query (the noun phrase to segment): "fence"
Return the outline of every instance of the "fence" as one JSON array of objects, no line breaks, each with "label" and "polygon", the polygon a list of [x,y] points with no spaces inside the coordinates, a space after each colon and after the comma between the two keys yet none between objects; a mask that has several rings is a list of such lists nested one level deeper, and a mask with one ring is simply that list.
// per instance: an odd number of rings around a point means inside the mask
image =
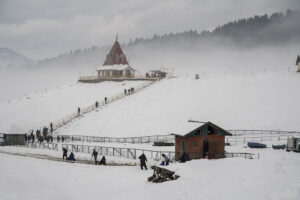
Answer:
[{"label": "fence", "polygon": [[131,159],[137,159],[139,155],[143,153],[149,158],[156,160],[158,160],[162,159],[162,154],[168,155],[167,156],[171,159],[169,160],[174,160],[175,158],[175,152],[167,151],[157,151],[141,149],[129,148],[106,147],[100,146],[80,145],[70,144],[62,144],[62,148],[63,147],[69,150],[68,151],[85,153],[92,154],[94,148],[100,155],[110,156],[121,157]]},{"label": "fence", "polygon": [[[56,130],[56,129],[65,125],[70,122],[74,119],[80,116],[78,113],[79,112],[75,112],[58,121],[54,122],[53,123],[53,129]],[[144,83],[134,88],[134,92],[138,92],[156,82],[157,81],[150,81],[145,83]],[[125,92],[122,92],[118,94],[111,97],[107,99],[107,103],[110,103],[120,99],[126,96],[128,96],[123,93]],[[80,109],[80,114],[85,114],[91,111],[96,109],[94,104]],[[106,104],[104,100],[100,100],[102,101],[99,101],[99,107],[101,107],[105,105]]]},{"label": "fence", "polygon": [[25,147],[32,148],[38,148],[45,149],[54,150],[58,151],[58,144],[56,143],[40,143],[37,142],[33,143],[27,143],[26,142]]},{"label": "fence", "polygon": [[[211,159],[229,158],[240,157],[248,159],[257,159],[259,158],[259,154],[250,153],[232,152],[225,152],[223,153],[212,153],[208,154],[208,158]],[[206,157],[203,154],[203,152],[185,152],[189,157],[191,159],[200,159]],[[182,152],[176,152],[176,157],[179,158],[184,153]]]},{"label": "fence", "polygon": [[[268,130],[227,130],[234,135],[232,136],[226,136],[225,142],[233,144],[237,144],[249,142],[262,142],[266,141],[285,140],[290,137],[300,136],[300,132],[294,131],[290,131]],[[65,140],[69,142],[74,141],[90,142],[113,143],[122,143],[141,144],[145,143],[164,142],[169,142],[174,143],[175,139],[173,135],[155,135],[151,136],[131,137],[116,138],[112,137],[85,136],[79,135],[63,135]],[[259,136],[253,136],[255,135],[261,135]]]},{"label": "fence", "polygon": [[72,141],[79,142],[77,141],[84,142],[90,142],[109,143],[124,143],[137,144],[141,144],[159,142],[174,142],[174,136],[172,135],[155,135],[151,136],[131,137],[125,137],[121,138],[111,137],[104,137],[92,136],[72,135],[59,135],[55,138],[54,138],[57,142],[62,141],[62,136],[64,139],[64,141],[69,142],[74,142]]},{"label": "fence", "polygon": [[286,141],[288,137],[289,138],[294,136],[295,135],[291,135],[286,134],[284,135],[263,136],[234,136],[236,137],[229,136],[225,138],[225,142],[228,143],[229,143],[232,145],[241,144],[245,144],[249,142],[263,142],[280,141]]},{"label": "fence", "polygon": [[274,135],[278,134],[276,135],[285,134],[295,134],[300,136],[300,132],[298,131],[288,131],[272,130],[226,130],[231,133],[232,133],[233,136],[237,136],[250,135]]}]

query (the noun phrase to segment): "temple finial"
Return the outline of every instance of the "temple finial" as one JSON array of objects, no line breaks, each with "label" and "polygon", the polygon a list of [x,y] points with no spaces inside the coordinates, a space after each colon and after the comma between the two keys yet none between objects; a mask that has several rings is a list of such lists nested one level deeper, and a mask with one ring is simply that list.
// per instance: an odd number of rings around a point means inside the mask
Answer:
[{"label": "temple finial", "polygon": [[116,36],[116,41],[118,41],[118,33]]}]

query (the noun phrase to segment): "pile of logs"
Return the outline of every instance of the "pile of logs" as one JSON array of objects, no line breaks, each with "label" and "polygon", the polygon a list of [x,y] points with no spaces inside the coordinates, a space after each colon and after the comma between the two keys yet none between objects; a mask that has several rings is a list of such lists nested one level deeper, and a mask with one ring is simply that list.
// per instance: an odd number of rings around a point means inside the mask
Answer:
[{"label": "pile of logs", "polygon": [[148,179],[149,182],[159,183],[171,180],[175,180],[179,178],[180,176],[174,174],[176,173],[167,169],[155,166],[152,166],[151,169],[153,169],[153,175],[150,177]]}]

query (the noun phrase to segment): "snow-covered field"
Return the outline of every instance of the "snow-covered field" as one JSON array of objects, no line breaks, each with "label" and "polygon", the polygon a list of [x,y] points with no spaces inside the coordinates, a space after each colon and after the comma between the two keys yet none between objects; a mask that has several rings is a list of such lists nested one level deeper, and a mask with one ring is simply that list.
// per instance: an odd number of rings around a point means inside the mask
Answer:
[{"label": "snow-covered field", "polygon": [[105,97],[109,97],[121,93],[126,88],[134,87],[143,83],[143,81],[126,81],[122,82],[106,82],[95,84],[74,83],[73,85],[67,85],[47,90],[40,91],[31,95],[24,96],[20,98],[9,100],[11,101],[0,101],[0,132],[18,132],[18,128],[21,132],[25,132],[31,129],[41,128],[44,126],[49,126],[50,122],[54,122],[72,113],[77,112],[77,108],[81,106],[81,108],[95,104],[96,101],[102,101]]},{"label": "snow-covered field", "polygon": [[[82,165],[82,164],[58,162],[25,157],[8,155],[0,153],[0,198],[6,200],[21,199],[25,200],[46,199],[92,199],[166,199],[234,199],[238,200],[243,199],[267,199],[274,200],[281,199],[298,200],[300,193],[300,170],[299,172],[300,159],[299,154],[280,150],[276,151],[271,149],[257,149],[259,150],[245,149],[249,152],[260,153],[260,159],[254,159],[234,158],[214,160],[196,160],[190,161],[184,164],[177,163],[173,163],[166,168],[173,170],[181,177],[177,180],[159,184],[148,183],[146,178],[152,175],[152,170],[145,171],[141,171],[138,166],[117,166],[113,167],[107,166]],[[238,151],[242,150],[243,146],[235,146],[228,149],[232,148]]]},{"label": "snow-covered field", "polygon": [[141,136],[173,133],[184,134],[193,129],[197,125],[186,122],[190,119],[202,121],[210,121],[226,129],[237,129],[300,130],[299,117],[300,119],[300,108],[298,104],[300,100],[299,90],[300,86],[300,74],[293,72],[277,72],[277,73],[245,75],[227,75],[211,76],[201,77],[198,81],[191,77],[182,77],[164,80],[153,85],[142,92],[113,103],[98,112],[92,112],[62,128],[57,131],[61,134],[82,135],[109,136],[114,137]]}]

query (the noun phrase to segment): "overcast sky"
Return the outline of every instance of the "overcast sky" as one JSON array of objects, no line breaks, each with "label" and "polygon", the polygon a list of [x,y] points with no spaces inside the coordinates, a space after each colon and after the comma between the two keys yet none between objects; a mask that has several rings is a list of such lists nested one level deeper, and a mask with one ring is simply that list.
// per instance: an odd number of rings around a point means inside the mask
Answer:
[{"label": "overcast sky", "polygon": [[151,37],[155,34],[162,34],[172,32],[179,32],[191,29],[200,31],[204,29],[211,29],[226,22],[237,19],[251,16],[258,14],[270,13],[280,11],[284,12],[289,8],[293,10],[300,10],[300,0],[0,0],[0,47],[5,47],[10,48],[34,60],[56,56],[61,53],[69,51],[73,49],[89,47],[93,45],[111,45],[118,33],[120,42],[128,42],[130,38],[142,37],[146,38]]}]

